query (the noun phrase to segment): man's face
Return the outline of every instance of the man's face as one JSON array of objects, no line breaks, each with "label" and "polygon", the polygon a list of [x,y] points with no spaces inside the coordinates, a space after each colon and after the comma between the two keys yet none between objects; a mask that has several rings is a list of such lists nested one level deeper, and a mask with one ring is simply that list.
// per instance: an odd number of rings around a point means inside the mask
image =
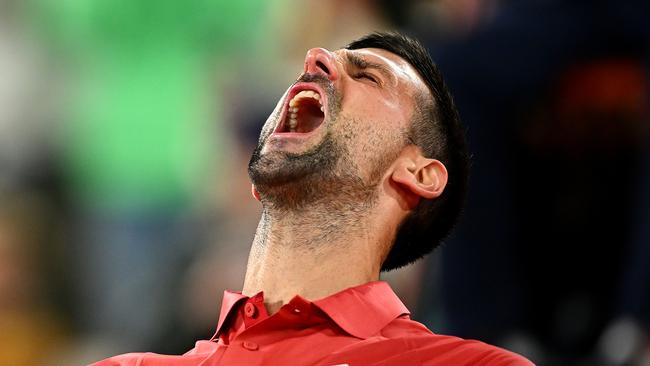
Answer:
[{"label": "man's face", "polygon": [[415,108],[416,96],[429,92],[412,66],[398,56],[381,49],[342,50],[332,52],[318,48],[309,51],[306,56],[304,73],[285,93],[263,127],[259,143],[251,159],[249,173],[255,187],[263,199],[267,196],[273,201],[285,201],[290,205],[297,205],[342,194],[362,198],[374,191],[382,176],[407,142],[406,137]]}]

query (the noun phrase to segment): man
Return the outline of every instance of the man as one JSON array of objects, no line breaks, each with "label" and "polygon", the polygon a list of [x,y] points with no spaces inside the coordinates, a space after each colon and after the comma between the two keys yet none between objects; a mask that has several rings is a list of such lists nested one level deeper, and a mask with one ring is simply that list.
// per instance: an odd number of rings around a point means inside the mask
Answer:
[{"label": "man", "polygon": [[129,354],[106,360],[96,365],[455,365],[532,365],[528,360],[504,350],[475,341],[432,334],[426,327],[410,319],[408,311],[386,283],[378,281],[380,271],[405,266],[432,250],[448,234],[460,211],[466,190],[468,159],[463,130],[451,98],[432,60],[418,42],[400,35],[383,33],[366,36],[335,52],[314,48],[307,53],[303,73],[284,95],[262,129],[260,140],[248,166],[253,196],[262,203],[263,211],[250,254],[242,293],[225,292],[216,333],[210,341],[200,341],[184,356]]}]

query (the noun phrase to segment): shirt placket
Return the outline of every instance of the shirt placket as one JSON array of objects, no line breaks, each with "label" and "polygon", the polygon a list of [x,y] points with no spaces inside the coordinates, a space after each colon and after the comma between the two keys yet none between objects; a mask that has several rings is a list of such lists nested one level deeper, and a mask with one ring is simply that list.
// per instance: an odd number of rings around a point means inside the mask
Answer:
[{"label": "shirt placket", "polygon": [[284,306],[276,313],[271,316],[267,313],[263,303],[263,298],[250,298],[239,308],[239,313],[245,324],[244,330],[234,337],[223,360],[223,365],[261,365],[269,362],[268,356],[273,353],[273,348],[278,342],[291,337],[291,332],[296,329],[304,328],[310,319],[310,304],[304,301],[292,301]]}]

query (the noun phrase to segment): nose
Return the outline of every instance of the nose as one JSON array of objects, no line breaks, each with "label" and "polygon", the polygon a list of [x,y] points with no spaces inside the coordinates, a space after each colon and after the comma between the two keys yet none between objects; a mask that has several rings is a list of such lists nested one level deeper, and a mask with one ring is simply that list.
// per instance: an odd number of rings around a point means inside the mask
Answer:
[{"label": "nose", "polygon": [[324,48],[313,48],[308,51],[305,59],[304,72],[307,74],[319,74],[326,77],[332,81],[338,78],[338,71],[336,67],[336,61],[334,55]]}]

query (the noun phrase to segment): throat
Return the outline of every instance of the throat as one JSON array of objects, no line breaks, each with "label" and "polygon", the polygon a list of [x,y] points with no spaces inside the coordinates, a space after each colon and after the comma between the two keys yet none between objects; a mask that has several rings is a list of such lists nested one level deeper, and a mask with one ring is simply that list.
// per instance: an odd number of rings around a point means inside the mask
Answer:
[{"label": "throat", "polygon": [[327,222],[322,218],[316,222],[312,218],[290,216],[276,217],[265,211],[262,215],[249,258],[243,293],[250,296],[263,291],[268,310],[276,310],[297,295],[310,300],[316,300],[347,288],[379,279],[381,252],[375,243],[369,243],[370,238],[367,233],[358,231],[358,226],[339,221]]},{"label": "throat", "polygon": [[302,250],[314,251],[318,253],[336,245],[342,249],[350,243],[350,239],[360,235],[359,233],[364,231],[365,213],[355,211],[337,210],[313,204],[308,208],[302,208],[298,210],[283,210],[277,211],[265,210],[263,215],[267,217],[268,223],[268,237],[277,241],[277,245]]}]

